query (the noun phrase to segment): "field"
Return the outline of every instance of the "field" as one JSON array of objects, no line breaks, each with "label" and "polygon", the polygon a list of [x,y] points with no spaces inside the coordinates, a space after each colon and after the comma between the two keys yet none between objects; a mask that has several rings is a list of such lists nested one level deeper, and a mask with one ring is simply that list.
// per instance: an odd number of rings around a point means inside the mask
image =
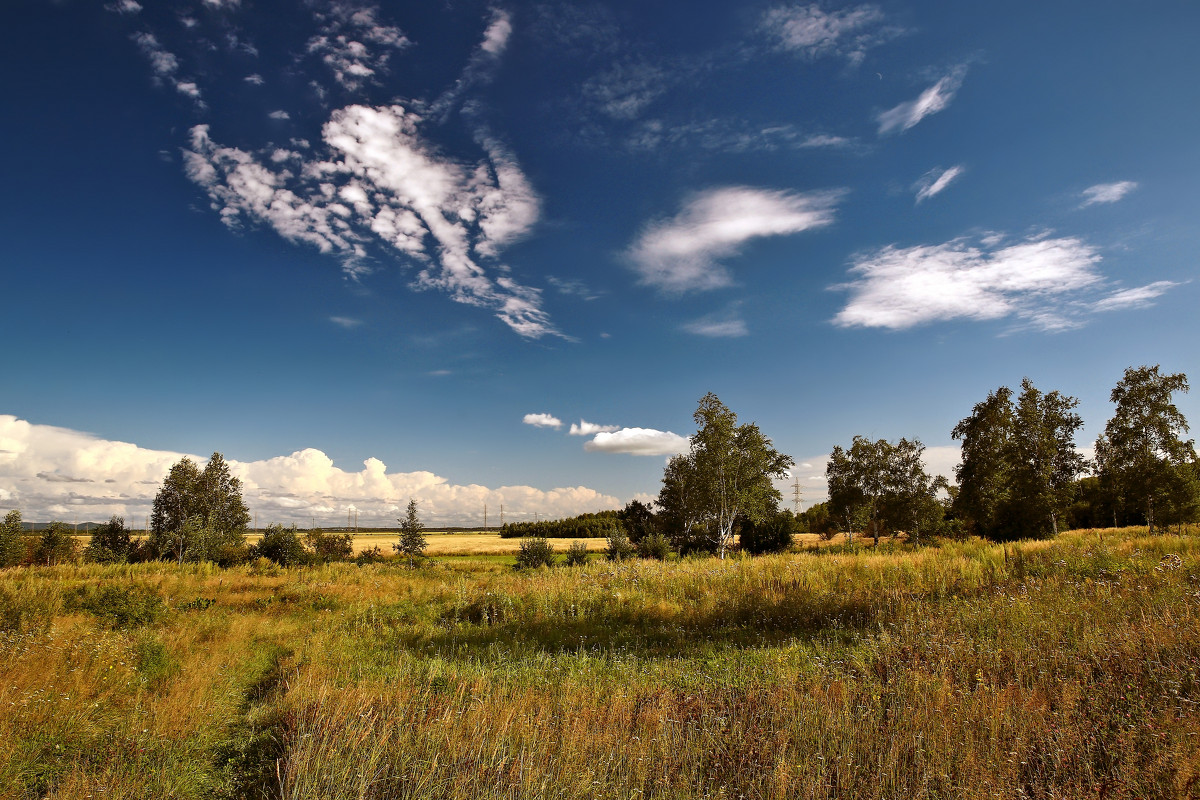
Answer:
[{"label": "field", "polygon": [[4,570],[0,581],[0,796],[16,798],[969,798],[1200,797],[1200,535],[1154,535],[1130,529],[1065,533],[1055,541],[1003,546],[973,540],[914,550],[896,543],[872,550],[840,547],[754,559],[606,563],[522,572],[484,560],[444,558],[414,571],[396,563],[283,570],[263,564],[226,570],[204,565],[83,566]]}]

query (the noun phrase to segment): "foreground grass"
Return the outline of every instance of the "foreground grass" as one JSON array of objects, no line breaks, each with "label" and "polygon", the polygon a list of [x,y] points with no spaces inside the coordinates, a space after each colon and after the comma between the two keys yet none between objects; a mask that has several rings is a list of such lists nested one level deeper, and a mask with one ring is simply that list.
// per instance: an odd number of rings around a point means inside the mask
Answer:
[{"label": "foreground grass", "polygon": [[390,565],[263,571],[153,565],[7,570],[0,575],[0,754],[0,792],[4,797],[565,798],[1018,797],[1200,797],[1200,536],[1154,536],[1132,530],[1068,533],[1055,542],[1002,547],[975,541],[927,549],[807,553],[750,560],[608,563],[520,574],[487,561],[454,561],[412,571]]}]

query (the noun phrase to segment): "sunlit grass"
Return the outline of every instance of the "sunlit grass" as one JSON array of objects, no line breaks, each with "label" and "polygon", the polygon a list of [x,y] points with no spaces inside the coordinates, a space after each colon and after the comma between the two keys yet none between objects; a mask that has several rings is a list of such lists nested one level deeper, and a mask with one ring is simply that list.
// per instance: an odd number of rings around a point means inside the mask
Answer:
[{"label": "sunlit grass", "polygon": [[[614,797],[1195,797],[1200,786],[1200,538],[1129,530],[1069,532],[1055,541],[999,545],[973,540],[918,549],[895,543],[748,559],[621,562],[518,572],[491,560],[443,558],[415,571],[395,563],[292,569],[160,564],[9,569],[0,577],[0,776],[0,797],[572,798]],[[161,597],[163,611],[146,621],[97,607],[98,587],[116,585]]]}]

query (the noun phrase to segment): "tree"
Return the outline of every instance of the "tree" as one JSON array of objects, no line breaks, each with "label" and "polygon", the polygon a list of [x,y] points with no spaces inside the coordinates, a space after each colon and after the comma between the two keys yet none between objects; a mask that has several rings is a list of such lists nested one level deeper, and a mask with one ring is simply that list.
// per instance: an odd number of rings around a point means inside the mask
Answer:
[{"label": "tree", "polygon": [[43,531],[34,554],[34,561],[38,564],[52,565],[72,562],[76,559],[78,552],[77,542],[72,534],[72,530],[66,523],[59,521],[52,521]]},{"label": "tree", "polygon": [[883,439],[872,441],[856,435],[848,451],[835,446],[826,467],[829,503],[846,522],[848,536],[856,522],[866,526],[877,547],[882,534],[905,530],[918,542],[921,527],[932,527],[940,517],[941,507],[936,498],[938,489],[944,487],[945,479],[928,476],[922,461],[924,446],[919,440],[901,439],[895,444]]},{"label": "tree", "polygon": [[1056,391],[1044,393],[1037,389],[1029,378],[1024,378],[1015,406],[1011,389],[1002,386],[973,408],[972,415],[959,422],[951,436],[962,441],[961,461],[956,470],[958,490],[951,508],[955,516],[968,522],[974,533],[999,540],[1057,535],[1059,519],[1066,515],[1077,487],[1076,480],[1087,464],[1075,448],[1074,437],[1083,420],[1075,411],[1079,400]]},{"label": "tree", "polygon": [[781,497],[771,480],[785,477],[794,460],[789,456],[778,453],[754,423],[738,425],[736,415],[711,392],[701,399],[693,418],[699,428],[691,440],[690,453],[671,458],[664,473],[663,489],[658,501],[668,518],[681,528],[685,538],[696,529],[722,559],[733,540],[735,522],[740,516],[756,522],[774,513]]},{"label": "tree", "polygon": [[980,535],[989,535],[998,527],[1001,509],[1006,507],[1010,485],[1011,446],[1010,441],[1014,426],[1014,413],[1011,390],[1002,386],[973,407],[972,414],[958,423],[952,432],[952,438],[962,441],[959,465],[955,468],[958,490],[954,500],[953,511],[958,518],[968,521],[974,532]]},{"label": "tree", "polygon": [[150,540],[151,549],[159,558],[168,557],[181,562],[185,560],[217,560],[212,556],[219,551],[235,549],[244,545],[244,532],[250,521],[250,514],[242,499],[240,479],[231,476],[229,468],[219,451],[214,453],[202,472],[191,459],[185,457],[171,467],[153,503]]},{"label": "tree", "polygon": [[123,517],[113,515],[108,522],[100,526],[93,531],[89,544],[85,551],[85,557],[91,561],[103,563],[123,563],[129,560],[129,556],[134,544],[129,530],[125,528]]},{"label": "tree", "polygon": [[312,549],[314,555],[321,563],[349,560],[353,554],[353,536],[349,533],[336,534],[332,533],[326,533],[320,529],[310,529],[304,536],[304,543]]},{"label": "tree", "polygon": [[1025,533],[1057,535],[1059,518],[1067,513],[1076,488],[1076,480],[1087,464],[1075,448],[1074,437],[1083,420],[1074,410],[1078,405],[1078,400],[1055,391],[1045,394],[1036,389],[1029,378],[1024,378],[1014,417],[1015,428],[1011,437],[1012,455],[1009,473],[1012,483],[1009,500],[1013,507],[1008,517]]},{"label": "tree", "polygon": [[1119,504],[1130,504],[1144,513],[1147,526],[1153,531],[1163,510],[1169,516],[1186,513],[1195,503],[1194,465],[1197,459],[1193,440],[1182,439],[1189,429],[1186,419],[1171,400],[1174,392],[1188,392],[1189,386],[1185,373],[1161,374],[1159,365],[1127,368],[1122,379],[1111,392],[1110,401],[1116,404],[1116,410],[1096,443],[1096,462],[1101,481],[1115,496]]},{"label": "tree", "polygon": [[423,532],[424,527],[419,518],[415,499],[410,498],[405,518],[401,520],[399,542],[393,545],[393,549],[408,557],[410,569],[414,564],[414,560],[418,560],[423,557],[423,553],[427,545],[427,539]]},{"label": "tree", "polygon": [[20,511],[15,509],[8,512],[0,526],[0,568],[17,565],[23,562],[26,556],[26,549]]}]

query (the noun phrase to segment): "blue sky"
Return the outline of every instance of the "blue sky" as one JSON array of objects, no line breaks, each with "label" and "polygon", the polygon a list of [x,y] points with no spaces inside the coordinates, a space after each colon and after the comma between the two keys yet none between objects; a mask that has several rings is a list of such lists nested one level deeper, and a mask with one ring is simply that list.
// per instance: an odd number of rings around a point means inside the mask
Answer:
[{"label": "blue sky", "polygon": [[1127,365],[1155,364],[1194,374],[1200,107],[1197,96],[1199,8],[1191,2],[1013,2],[996,9],[961,3],[422,3],[14,0],[0,50],[5,111],[2,214],[5,344],[0,353],[0,507],[20,507],[28,519],[142,517],[165,468],[182,454],[224,453],[246,482],[249,505],[271,521],[392,520],[414,495],[432,522],[472,522],[504,502],[509,518],[580,513],[656,493],[665,457],[685,444],[697,399],[710,390],[796,458],[806,500],[821,499],[822,455],[856,435],[921,438],[936,472],[953,469],[952,426],[992,389],[1022,380],[1079,397],[1088,446],[1109,416],[1108,393]]}]

